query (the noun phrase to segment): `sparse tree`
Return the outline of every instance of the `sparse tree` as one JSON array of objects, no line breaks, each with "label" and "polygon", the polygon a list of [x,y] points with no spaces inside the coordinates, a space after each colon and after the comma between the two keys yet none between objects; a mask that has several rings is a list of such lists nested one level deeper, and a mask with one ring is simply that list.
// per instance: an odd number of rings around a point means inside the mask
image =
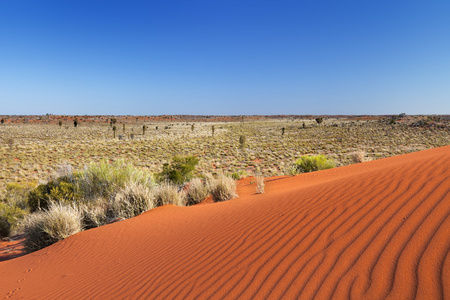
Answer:
[{"label": "sparse tree", "polygon": [[74,120],[74,127],[77,127],[79,123],[78,119],[76,117]]},{"label": "sparse tree", "polygon": [[58,123],[60,127],[62,126],[62,122],[61,119]]},{"label": "sparse tree", "polygon": [[246,145],[246,137],[245,135],[241,135],[239,138],[240,147],[242,150],[245,149]]},{"label": "sparse tree", "polygon": [[143,132],[142,134],[145,135],[146,128],[146,124],[145,126],[144,124],[142,128]]},{"label": "sparse tree", "polygon": [[127,125],[123,124],[123,133],[125,133],[126,126]]},{"label": "sparse tree", "polygon": [[2,118],[0,122],[2,123],[0,124],[4,124],[5,120]]},{"label": "sparse tree", "polygon": [[213,126],[212,124],[212,136],[214,136],[215,128],[214,124]]},{"label": "sparse tree", "polygon": [[115,139],[116,135],[116,131],[117,129],[115,125],[112,127],[113,132],[113,136]]},{"label": "sparse tree", "polygon": [[321,117],[319,117],[315,119],[316,121],[319,125],[323,122],[323,118]]},{"label": "sparse tree", "polygon": [[193,132],[195,128],[194,124],[192,124],[191,127],[191,131]]},{"label": "sparse tree", "polygon": [[157,125],[155,129],[158,130],[158,126]]},{"label": "sparse tree", "polygon": [[286,134],[285,133],[285,127],[282,127],[282,135]]}]

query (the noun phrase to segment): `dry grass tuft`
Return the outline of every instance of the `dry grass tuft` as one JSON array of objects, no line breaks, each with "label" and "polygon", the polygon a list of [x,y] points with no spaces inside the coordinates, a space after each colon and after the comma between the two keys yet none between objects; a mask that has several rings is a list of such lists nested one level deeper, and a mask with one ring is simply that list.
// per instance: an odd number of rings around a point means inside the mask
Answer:
[{"label": "dry grass tuft", "polygon": [[236,191],[236,184],[235,180],[222,174],[215,179],[211,182],[211,194],[214,201],[217,202],[225,201],[238,197],[238,195]]},{"label": "dry grass tuft", "polygon": [[264,178],[265,179],[263,176],[257,176],[256,179],[256,189],[257,193],[259,193],[261,194],[265,192],[264,188],[265,188]]},{"label": "dry grass tuft", "polygon": [[125,185],[125,187],[119,190],[109,205],[108,212],[109,216],[115,218],[125,218],[127,219],[138,215],[155,207],[154,195],[152,191],[146,186],[142,184],[134,182],[130,182]]},{"label": "dry grass tuft", "polygon": [[201,178],[193,178],[189,183],[187,193],[186,205],[188,206],[196,204],[201,202],[210,194],[210,190],[206,180],[202,180]]},{"label": "dry grass tuft", "polygon": [[183,190],[179,192],[179,187],[169,182],[162,182],[155,190],[155,206],[159,206],[172,204],[179,206],[184,206],[186,202],[186,194]]},{"label": "dry grass tuft", "polygon": [[365,161],[366,152],[362,150],[358,150],[358,151],[353,152],[351,156],[353,162],[356,163],[361,163]]},{"label": "dry grass tuft", "polygon": [[31,214],[25,217],[21,224],[25,237],[25,249],[30,252],[41,249],[66,238],[69,236],[82,231],[81,215],[79,209],[75,207],[52,202],[50,205],[48,210]]}]

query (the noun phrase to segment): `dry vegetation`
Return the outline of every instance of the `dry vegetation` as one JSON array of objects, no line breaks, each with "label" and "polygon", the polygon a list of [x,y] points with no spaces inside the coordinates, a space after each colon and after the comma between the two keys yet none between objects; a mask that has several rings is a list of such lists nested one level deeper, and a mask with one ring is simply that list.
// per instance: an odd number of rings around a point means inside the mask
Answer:
[{"label": "dry vegetation", "polygon": [[[0,126],[0,138],[2,142],[0,149],[0,190],[3,190],[8,182],[32,182],[45,181],[54,177],[61,165],[70,164],[75,170],[82,170],[84,166],[92,162],[98,162],[105,158],[111,161],[116,161],[121,159],[152,172],[160,172],[163,164],[169,162],[173,156],[197,156],[200,160],[197,170],[199,173],[216,172],[230,173],[244,171],[249,175],[254,174],[256,170],[263,176],[284,175],[291,164],[302,155],[311,154],[324,154],[333,159],[338,167],[360,161],[361,157],[355,157],[355,153],[365,153],[364,160],[372,160],[442,146],[449,144],[449,128],[448,121],[439,122],[440,126],[432,126],[435,122],[424,117],[407,117],[392,124],[388,118],[368,118],[364,120],[345,118],[325,119],[319,126],[315,119],[285,118],[230,122],[144,122],[131,117],[126,120],[125,132],[121,122],[117,122],[116,138],[114,140],[112,127],[105,117],[102,123],[88,123],[81,121],[76,129],[72,120],[65,120],[60,127],[57,120],[50,124],[27,124],[6,122]],[[143,135],[143,125],[147,128]],[[214,136],[212,136],[212,126],[214,126]]]},{"label": "dry vegetation", "polygon": [[[41,248],[78,231],[100,226],[116,220],[130,218],[158,206],[170,204],[182,206],[200,203],[210,194],[214,202],[226,201],[237,197],[235,179],[248,175],[255,175],[257,183],[257,193],[264,193],[264,177],[278,175],[308,172],[441,146],[449,144],[449,127],[446,120],[404,116],[400,118],[333,119],[313,118],[285,118],[230,122],[213,122],[143,123],[136,119],[134,123],[86,123],[81,126],[79,118],[76,126],[58,124],[18,124],[12,122],[0,125],[0,132],[4,142],[1,148],[0,188],[4,188],[1,197],[0,226],[1,236],[8,236],[13,231],[24,231],[27,238],[26,248],[31,251]],[[47,184],[36,187],[38,182]]]}]

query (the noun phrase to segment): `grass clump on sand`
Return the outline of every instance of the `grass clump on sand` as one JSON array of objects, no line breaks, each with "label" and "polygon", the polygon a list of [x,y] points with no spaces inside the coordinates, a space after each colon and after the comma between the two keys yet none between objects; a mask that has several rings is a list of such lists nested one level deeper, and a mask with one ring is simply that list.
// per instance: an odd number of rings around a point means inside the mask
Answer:
[{"label": "grass clump on sand", "polygon": [[24,218],[21,224],[25,237],[25,246],[26,250],[31,252],[41,249],[66,238],[69,236],[82,231],[81,215],[78,208],[60,203],[51,202],[48,209],[31,214]]},{"label": "grass clump on sand", "polygon": [[124,188],[127,184],[131,182],[145,186],[152,187],[153,182],[151,174],[135,167],[131,164],[127,164],[122,160],[111,163],[103,159],[100,163],[92,163],[80,174],[78,182],[78,188],[80,192],[85,198],[97,199],[98,198],[106,198],[116,193],[119,189]]},{"label": "grass clump on sand", "polygon": [[234,179],[225,175],[221,174],[216,178],[209,179],[210,188],[212,197],[215,202],[227,201],[234,198],[238,196],[236,190],[236,183]]},{"label": "grass clump on sand", "polygon": [[201,202],[210,195],[210,187],[206,180],[202,180],[201,178],[193,178],[193,179],[189,181],[186,197],[187,197],[186,201],[186,205],[189,206],[200,203]]},{"label": "grass clump on sand", "polygon": [[179,187],[168,181],[166,181],[159,184],[155,189],[155,206],[169,205],[170,204],[178,206],[184,206],[186,202],[186,196],[184,191],[179,191]]},{"label": "grass clump on sand", "polygon": [[306,156],[301,156],[294,164],[293,169],[292,171],[294,175],[296,174],[310,172],[327,169],[334,168],[335,164],[332,160],[323,155],[317,155],[313,156],[305,155]]},{"label": "grass clump on sand", "polygon": [[0,202],[0,238],[7,237],[9,236],[11,232],[15,229],[19,221],[26,215],[26,211],[17,206],[13,206],[6,203]]},{"label": "grass clump on sand", "polygon": [[155,207],[154,194],[150,188],[144,185],[134,182],[129,182],[125,187],[119,190],[116,194],[114,198],[112,198],[108,206],[108,216],[115,218],[123,218],[127,219],[138,215]]}]

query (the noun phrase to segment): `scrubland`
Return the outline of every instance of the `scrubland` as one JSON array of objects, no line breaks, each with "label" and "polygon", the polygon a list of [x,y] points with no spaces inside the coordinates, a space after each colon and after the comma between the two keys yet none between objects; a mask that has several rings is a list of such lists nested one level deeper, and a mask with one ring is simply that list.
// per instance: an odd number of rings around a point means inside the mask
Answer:
[{"label": "scrubland", "polygon": [[1,164],[0,181],[2,211],[1,216],[9,229],[16,228],[23,215],[49,209],[52,200],[69,205],[76,204],[85,228],[104,224],[118,218],[129,218],[157,206],[172,204],[184,206],[199,203],[210,194],[215,203],[237,197],[234,179],[255,175],[258,193],[264,193],[264,178],[279,175],[292,175],[356,163],[448,145],[449,141],[449,128],[447,120],[438,118],[397,116],[389,118],[382,117],[354,118],[281,118],[228,122],[144,122],[138,118],[118,123],[115,118],[108,122],[78,122],[68,121],[55,123],[3,123],[0,127],[0,132],[3,142],[0,151]]},{"label": "scrubland", "polygon": [[[164,163],[169,163],[174,156],[195,156],[199,158],[198,173],[215,172],[231,173],[238,172],[250,175],[272,176],[287,174],[291,164],[302,155],[311,154],[323,154],[334,160],[336,167],[353,163],[358,154],[364,153],[363,160],[371,160],[433,148],[449,144],[449,124],[445,121],[439,126],[411,126],[419,121],[421,117],[411,117],[407,122],[399,120],[392,124],[389,119],[377,118],[370,120],[354,120],[349,118],[327,119],[320,125],[313,119],[277,119],[245,122],[133,122],[125,124],[116,124],[116,139],[109,123],[81,123],[76,128],[71,121],[65,121],[61,127],[56,124],[1,124],[0,129],[0,137],[2,141],[0,148],[0,190],[4,189],[7,182],[34,182],[50,180],[55,176],[61,165],[71,165],[75,171],[83,169],[87,164],[105,159],[112,161],[122,160],[152,172],[160,172]],[[145,134],[142,127],[146,126]]]}]

